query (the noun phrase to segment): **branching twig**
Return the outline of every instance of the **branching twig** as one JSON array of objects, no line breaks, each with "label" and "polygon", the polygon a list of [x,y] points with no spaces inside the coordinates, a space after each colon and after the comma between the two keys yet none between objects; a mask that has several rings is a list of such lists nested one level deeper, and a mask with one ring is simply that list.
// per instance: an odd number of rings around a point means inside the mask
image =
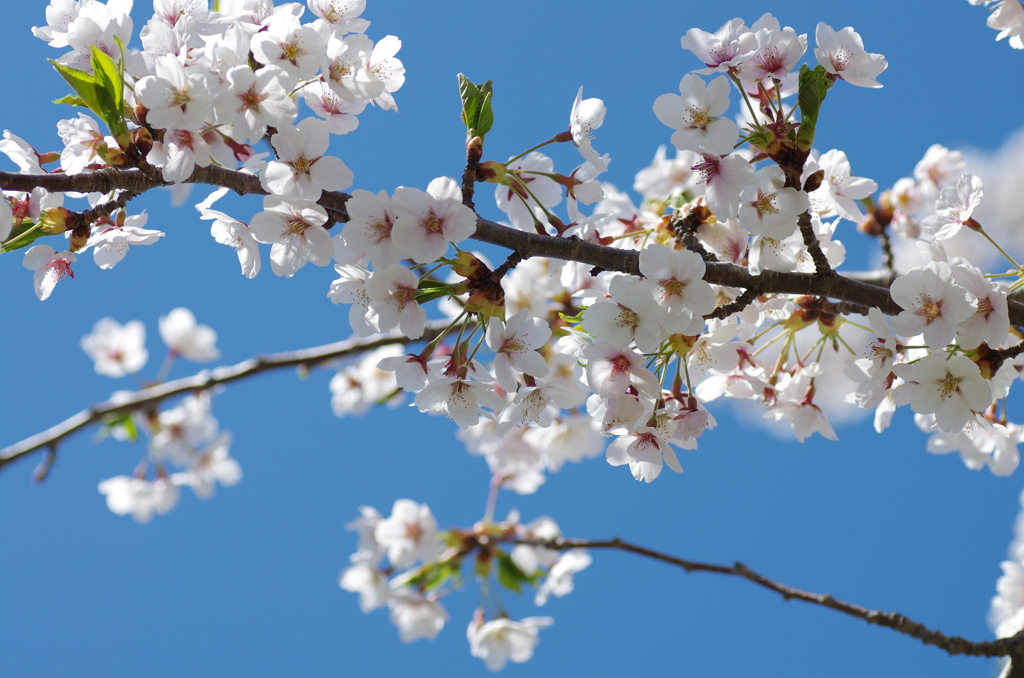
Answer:
[{"label": "branching twig", "polygon": [[1024,651],[1024,630],[1013,637],[990,641],[971,641],[958,636],[949,636],[939,631],[933,630],[898,613],[873,610],[839,600],[827,594],[818,594],[797,589],[774,581],[752,570],[742,563],[737,562],[730,566],[687,560],[633,544],[617,538],[605,541],[596,541],[576,539],[537,540],[496,537],[497,541],[538,546],[554,550],[566,550],[578,548],[620,550],[636,554],[682,568],[688,572],[708,572],[742,578],[779,594],[786,600],[799,600],[832,609],[876,625],[890,628],[900,633],[916,638],[926,645],[933,645],[952,655],[964,655],[985,657],[1018,656]]},{"label": "branching twig", "polygon": [[[267,371],[298,366],[311,367],[331,360],[369,351],[383,346],[406,343],[412,341],[398,332],[366,339],[356,337],[326,345],[300,350],[255,357],[232,366],[220,367],[191,376],[143,389],[96,404],[52,427],[15,444],[0,450],[0,469],[10,462],[45,448],[55,450],[57,443],[81,429],[98,422],[109,415],[142,409],[171,397],[190,392],[207,390],[219,385],[241,380]],[[437,337],[448,323],[431,323],[418,341],[429,341]]]},{"label": "branching twig", "polygon": [[[889,316],[903,311],[891,298],[883,279],[866,282],[831,271],[815,237],[809,247],[817,273],[786,273],[767,270],[758,275],[751,274],[747,268],[729,263],[707,263],[705,279],[708,283],[757,290],[761,294],[802,294],[826,297],[868,308],[877,307]],[[501,246],[519,253],[523,259],[542,256],[583,263],[605,270],[639,275],[639,252],[600,245],[574,237],[564,238],[521,231],[478,217],[474,239]],[[0,172],[0,189],[25,191],[39,185],[51,191],[108,192],[116,188],[140,192],[166,184],[158,176],[152,177],[136,169],[126,170],[104,169],[94,172],[75,175],[53,174],[36,175]],[[257,176],[212,165],[204,168],[197,167],[188,182],[227,187],[240,195],[265,193]],[[350,196],[341,192],[324,192],[318,203],[347,217],[345,205]],[[1024,327],[1024,303],[1009,300],[1009,316],[1011,324]],[[813,233],[808,216],[801,215],[801,224],[805,221]]]}]

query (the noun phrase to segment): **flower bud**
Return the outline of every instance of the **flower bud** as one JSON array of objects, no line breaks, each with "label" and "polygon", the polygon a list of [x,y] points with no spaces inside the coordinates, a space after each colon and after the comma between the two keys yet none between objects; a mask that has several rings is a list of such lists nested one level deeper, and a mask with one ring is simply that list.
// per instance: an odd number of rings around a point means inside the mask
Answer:
[{"label": "flower bud", "polygon": [[79,226],[73,230],[69,242],[70,250],[74,252],[79,251],[86,246],[91,233],[91,230],[89,226]]},{"label": "flower bud", "polygon": [[39,216],[38,225],[42,232],[48,234],[57,234],[64,233],[68,228],[66,223],[69,213],[67,209],[63,207],[54,207],[42,211]]},{"label": "flower bud", "polygon": [[492,160],[488,160],[478,165],[476,170],[477,176],[477,181],[483,181],[491,183],[501,184],[504,181],[506,173],[506,165]]},{"label": "flower bud", "polygon": [[824,170],[820,169],[810,175],[804,183],[803,190],[808,193],[817,190],[822,184],[824,177]]}]

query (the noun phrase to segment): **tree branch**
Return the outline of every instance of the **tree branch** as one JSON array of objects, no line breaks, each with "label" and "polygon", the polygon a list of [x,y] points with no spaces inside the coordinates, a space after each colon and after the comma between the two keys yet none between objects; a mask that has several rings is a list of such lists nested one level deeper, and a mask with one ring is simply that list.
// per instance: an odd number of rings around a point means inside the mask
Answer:
[{"label": "tree branch", "polygon": [[[829,270],[828,274],[788,273],[767,270],[753,276],[747,268],[733,264],[708,262],[704,280],[709,283],[757,290],[761,294],[800,294],[827,297],[867,308],[876,307],[889,316],[903,311],[890,297],[887,285],[859,280]],[[537,255],[588,264],[602,270],[639,275],[639,252],[600,245],[574,237],[564,238],[520,231],[478,216],[476,233],[471,238],[517,251],[524,260]],[[106,192],[118,188],[140,193],[166,184],[158,173],[150,175],[138,169],[120,170],[110,168],[77,175],[51,174],[38,175],[0,172],[0,189],[25,191],[39,185],[51,191]],[[241,195],[266,193],[255,175],[212,165],[204,168],[197,167],[187,182],[226,187]],[[318,203],[348,218],[345,204],[350,196],[342,192],[324,192]],[[1024,327],[1024,303],[1010,299],[1009,316],[1012,325]]]},{"label": "tree branch", "polygon": [[873,610],[839,600],[828,594],[818,594],[797,589],[774,581],[752,570],[739,561],[730,566],[687,560],[630,543],[618,538],[602,541],[575,539],[533,540],[510,537],[491,537],[497,541],[543,547],[551,550],[590,549],[611,549],[629,552],[682,568],[687,572],[708,572],[741,578],[780,594],[784,600],[798,600],[829,608],[865,621],[870,624],[886,627],[919,640],[924,644],[936,646],[951,655],[962,655],[986,657],[1013,656],[1017,665],[1021,661],[1018,657],[1024,652],[1024,630],[1014,636],[993,641],[971,641],[958,636],[949,636],[939,631],[930,629],[898,613]]},{"label": "tree branch", "polygon": [[[171,397],[191,392],[208,390],[216,386],[248,378],[264,372],[291,367],[310,367],[335,359],[358,354],[388,345],[410,343],[410,339],[399,333],[392,333],[368,339],[355,337],[330,344],[300,350],[255,357],[234,365],[205,370],[198,374],[142,389],[95,404],[54,426],[8,447],[0,449],[0,469],[15,460],[42,449],[56,450],[57,443],[83,428],[100,421],[109,415],[142,409]],[[415,341],[430,341],[437,337],[449,323],[441,322],[428,324],[422,337]]]}]

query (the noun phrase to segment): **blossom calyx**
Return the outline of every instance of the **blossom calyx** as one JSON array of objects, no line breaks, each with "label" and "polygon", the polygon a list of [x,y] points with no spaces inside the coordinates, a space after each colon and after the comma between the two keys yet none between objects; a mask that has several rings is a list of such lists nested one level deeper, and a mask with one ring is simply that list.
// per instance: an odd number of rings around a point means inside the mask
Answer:
[{"label": "blossom calyx", "polygon": [[65,231],[74,229],[77,225],[74,218],[72,217],[73,213],[63,207],[55,207],[43,210],[40,214],[38,222],[39,228],[43,233],[54,235],[64,233]]},{"label": "blossom calyx", "polygon": [[506,165],[493,160],[489,160],[479,164],[476,169],[476,178],[478,182],[485,182],[499,184],[504,184],[507,169]]}]

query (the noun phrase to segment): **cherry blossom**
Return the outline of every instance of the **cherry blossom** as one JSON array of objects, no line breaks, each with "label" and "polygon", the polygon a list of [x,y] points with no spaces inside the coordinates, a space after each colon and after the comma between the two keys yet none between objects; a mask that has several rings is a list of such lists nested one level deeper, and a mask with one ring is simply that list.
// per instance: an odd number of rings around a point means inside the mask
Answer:
[{"label": "cherry blossom", "polygon": [[161,338],[172,352],[194,362],[208,362],[220,358],[220,353],[216,346],[217,334],[213,329],[205,325],[198,325],[192,312],[186,308],[180,307],[174,309],[165,316],[160,316],[159,329]]},{"label": "cherry blossom", "polygon": [[155,59],[155,74],[142,78],[135,86],[137,100],[149,109],[146,115],[147,122],[155,127],[196,132],[200,130],[209,111],[210,101],[202,73],[196,72],[189,74],[179,60],[172,55],[168,54]]},{"label": "cherry blossom", "polygon": [[956,185],[943,188],[935,205],[935,214],[921,222],[921,228],[932,237],[939,240],[947,239],[959,232],[962,226],[979,227],[971,216],[980,204],[984,193],[981,179],[969,173],[963,173]]},{"label": "cherry blossom", "polygon": [[532,658],[535,646],[539,641],[538,633],[540,629],[553,624],[553,619],[549,617],[530,617],[517,621],[506,618],[499,618],[483,622],[483,610],[478,610],[467,630],[472,656],[481,658],[489,670],[494,672],[502,670],[509,660],[518,663],[524,663]]},{"label": "cherry blossom", "polygon": [[24,254],[23,265],[27,268],[35,271],[33,282],[36,295],[41,300],[46,300],[52,292],[56,284],[66,276],[74,277],[74,273],[70,265],[77,260],[76,255],[69,251],[55,252],[50,245],[40,244],[32,247]]},{"label": "cherry blossom", "polygon": [[856,86],[875,88],[883,87],[875,80],[887,67],[887,62],[881,54],[870,54],[865,51],[861,37],[849,26],[837,32],[823,22],[819,22],[816,28],[816,39],[818,47],[814,51],[817,61],[830,73]]},{"label": "cherry blossom", "polygon": [[607,170],[608,164],[592,146],[593,131],[603,124],[606,109],[602,100],[594,98],[582,100],[583,87],[581,86],[576,96],[570,116],[570,123],[569,130],[571,134],[573,143],[577,146],[582,157],[593,165],[598,171],[603,172]]},{"label": "cherry blossom", "polygon": [[247,65],[240,65],[226,71],[227,86],[214,96],[212,102],[212,114],[215,121],[221,124],[230,126],[230,135],[236,142],[243,142],[247,140],[258,141],[265,135],[268,125],[277,128],[292,125],[297,115],[296,105],[289,95],[288,90],[293,84],[293,78],[278,66],[267,66],[254,73]]},{"label": "cherry blossom", "polygon": [[109,510],[116,515],[124,515],[131,514],[137,524],[149,523],[154,514],[165,515],[176,506],[180,495],[178,488],[167,478],[158,478],[152,482],[141,478],[121,475],[102,481],[98,487],[99,492],[105,496]]},{"label": "cherry blossom", "polygon": [[293,199],[271,195],[263,198],[264,211],[254,216],[250,224],[252,235],[259,242],[272,244],[270,256],[272,269],[275,275],[290,277],[308,262],[321,267],[329,265],[334,253],[334,245],[329,234],[323,226],[327,221],[327,212],[313,201]]},{"label": "cherry blossom", "polygon": [[714,154],[725,155],[731,151],[739,135],[738,127],[730,118],[722,117],[728,108],[730,83],[726,77],[720,76],[707,85],[697,75],[689,74],[680,81],[680,95],[664,94],[657,98],[653,108],[656,115],[662,123],[676,130],[671,139],[673,146],[682,151],[703,151]]},{"label": "cherry blossom", "polygon": [[145,327],[141,321],[131,321],[123,325],[108,317],[102,319],[95,324],[90,334],[82,337],[80,344],[82,349],[94,362],[95,371],[99,374],[116,378],[137,372],[144,367],[148,359],[148,353],[145,347]]},{"label": "cherry blossom", "polygon": [[502,399],[489,387],[478,382],[456,377],[442,377],[428,384],[416,397],[415,404],[421,411],[446,415],[462,428],[466,428],[475,424],[479,421],[482,406],[498,412],[504,405]]},{"label": "cherry blossom", "polygon": [[387,331],[398,326],[404,335],[412,339],[419,338],[423,334],[426,316],[425,311],[415,300],[415,294],[419,284],[419,277],[414,273],[400,264],[393,264],[383,271],[376,272],[367,284],[366,291],[370,299],[370,307],[377,315],[377,324],[380,332]]},{"label": "cherry blossom", "polygon": [[129,252],[129,245],[152,245],[165,235],[163,232],[142,228],[148,218],[146,212],[126,217],[121,211],[116,222],[95,226],[86,246],[93,248],[94,261],[102,269],[111,269]]},{"label": "cherry blossom", "polygon": [[255,59],[262,64],[278,66],[295,79],[304,79],[312,77],[316,73],[324,47],[324,41],[313,25],[302,25],[296,16],[283,12],[278,12],[268,21],[266,31],[262,31],[253,36],[251,50]]},{"label": "cherry blossom", "polygon": [[436,521],[428,506],[406,499],[399,499],[394,503],[391,515],[377,523],[374,532],[374,539],[386,550],[388,558],[392,565],[400,569],[406,569],[418,561],[431,562],[437,558],[441,546],[436,534],[437,527]]},{"label": "cherry blossom", "polygon": [[333,191],[347,189],[353,183],[353,174],[340,158],[324,155],[328,148],[330,135],[325,122],[312,118],[305,118],[295,127],[288,125],[279,128],[277,133],[270,138],[279,159],[269,162],[261,177],[261,183],[268,192],[281,196],[306,200],[318,200],[323,190]]},{"label": "cherry blossom", "polygon": [[702,176],[702,183],[706,185],[705,194],[708,207],[713,211],[718,219],[723,220],[738,217],[740,193],[753,181],[754,171],[749,162],[735,153],[724,157],[704,152],[702,161],[691,168]]},{"label": "cherry blossom", "polygon": [[204,208],[201,212],[201,219],[212,220],[211,233],[217,243],[232,247],[238,256],[242,274],[248,278],[253,278],[258,274],[261,267],[261,259],[257,242],[248,225],[222,212]]},{"label": "cherry blossom", "polygon": [[892,329],[904,336],[913,336],[923,333],[925,341],[931,347],[943,347],[952,340],[960,323],[968,319],[976,310],[976,305],[965,290],[955,284],[951,267],[946,262],[931,262],[926,266],[912,269],[904,276],[898,277],[889,288],[893,300],[904,310],[892,320]]},{"label": "cherry blossom", "polygon": [[495,352],[494,369],[498,382],[508,392],[514,392],[518,383],[516,371],[535,377],[545,377],[548,372],[548,366],[543,357],[537,350],[545,344],[551,336],[551,330],[543,319],[530,317],[525,309],[508,318],[504,323],[499,318],[491,317],[487,326],[486,339],[489,348]]},{"label": "cherry blossom", "polygon": [[735,18],[725,24],[713,34],[692,27],[681,39],[682,49],[690,51],[709,68],[697,72],[705,74],[735,70],[757,49],[757,38],[740,18]]},{"label": "cherry blossom", "polygon": [[910,407],[919,414],[935,414],[937,428],[948,433],[960,431],[973,418],[972,411],[984,411],[992,402],[992,393],[989,384],[982,376],[976,363],[961,355],[948,356],[940,351],[918,361],[912,366],[911,379],[918,384],[911,397]]},{"label": "cherry blossom", "polygon": [[385,190],[376,195],[361,189],[356,189],[345,205],[350,218],[343,227],[342,236],[347,246],[355,252],[366,254],[376,270],[384,269],[408,256],[403,250],[395,245],[392,236],[392,232],[397,219],[395,208]]},{"label": "cherry blossom", "polygon": [[218,483],[225,487],[232,487],[242,479],[242,471],[238,461],[228,455],[232,438],[230,432],[222,432],[200,453],[193,456],[186,471],[173,476],[176,484],[190,486],[200,499],[211,499]]},{"label": "cherry blossom", "polygon": [[754,176],[754,183],[744,189],[740,198],[739,223],[753,235],[763,235],[777,240],[784,239],[793,234],[797,226],[797,216],[807,210],[810,204],[807,194],[794,188],[784,187],[785,179],[783,171],[777,165],[759,169]]},{"label": "cherry blossom", "polygon": [[715,296],[709,284],[703,280],[706,268],[703,259],[694,252],[686,250],[673,251],[662,245],[653,244],[643,249],[640,254],[640,269],[646,279],[637,283],[630,292],[630,300],[634,309],[641,314],[653,312],[666,332],[694,334],[692,324],[698,323],[697,333],[703,326],[703,315],[711,312],[715,306]]},{"label": "cherry blossom", "polygon": [[425,193],[415,188],[401,186],[395,189],[392,199],[395,209],[396,219],[392,233],[393,242],[419,263],[434,261],[445,253],[449,242],[461,242],[474,233],[476,228],[476,214],[462,203],[462,194],[458,184],[451,177],[439,177],[431,181]]}]

